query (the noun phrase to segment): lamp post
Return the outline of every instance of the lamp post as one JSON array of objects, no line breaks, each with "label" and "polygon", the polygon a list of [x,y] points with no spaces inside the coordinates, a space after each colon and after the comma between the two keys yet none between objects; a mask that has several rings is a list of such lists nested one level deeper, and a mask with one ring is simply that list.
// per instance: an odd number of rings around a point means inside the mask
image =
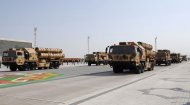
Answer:
[{"label": "lamp post", "polygon": [[36,40],[36,35],[37,27],[34,27],[34,47],[37,47]]},{"label": "lamp post", "polygon": [[155,37],[155,50],[157,53],[157,37]]},{"label": "lamp post", "polygon": [[89,53],[89,49],[90,51],[89,45],[90,37],[88,35],[88,55]]}]

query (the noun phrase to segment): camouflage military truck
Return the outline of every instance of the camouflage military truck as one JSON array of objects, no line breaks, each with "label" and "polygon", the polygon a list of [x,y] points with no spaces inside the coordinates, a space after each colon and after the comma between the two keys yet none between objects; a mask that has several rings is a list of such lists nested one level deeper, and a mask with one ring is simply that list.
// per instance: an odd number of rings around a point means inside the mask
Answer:
[{"label": "camouflage military truck", "polygon": [[145,69],[146,70],[152,70],[154,69],[155,53],[152,49],[153,49],[152,45],[141,42],[120,42],[119,45],[115,45],[109,46],[106,48],[106,52],[108,53],[108,61],[109,65],[113,68],[113,72],[115,73],[119,73],[124,71],[124,69],[129,69],[129,70],[134,72],[138,74],[143,73]]},{"label": "camouflage military truck", "polygon": [[181,55],[182,59],[182,61],[187,61],[187,55]]},{"label": "camouflage military truck", "polygon": [[2,60],[2,64],[10,68],[11,71],[16,71],[17,69],[21,71],[30,70],[40,69],[45,68],[43,69],[52,68],[58,68],[61,63],[61,58],[65,57],[64,56],[62,53],[62,50],[46,48],[45,49],[39,48],[21,48],[17,49],[15,48],[11,48],[11,49],[4,51],[3,52]]},{"label": "camouflage military truck", "polygon": [[91,64],[101,65],[99,64],[107,65],[108,59],[107,54],[104,52],[93,52],[93,54],[86,54],[85,57],[85,62],[87,62],[89,67],[90,65],[91,67]]},{"label": "camouflage military truck", "polygon": [[172,61],[170,62],[175,63],[181,63],[182,59],[181,55],[179,54],[181,53],[171,53],[171,57]]},{"label": "camouflage military truck", "polygon": [[170,50],[166,50],[168,49],[164,50],[158,50],[156,54],[156,63],[159,67],[161,64],[165,64],[166,66],[171,65],[171,60],[172,60],[170,56]]}]

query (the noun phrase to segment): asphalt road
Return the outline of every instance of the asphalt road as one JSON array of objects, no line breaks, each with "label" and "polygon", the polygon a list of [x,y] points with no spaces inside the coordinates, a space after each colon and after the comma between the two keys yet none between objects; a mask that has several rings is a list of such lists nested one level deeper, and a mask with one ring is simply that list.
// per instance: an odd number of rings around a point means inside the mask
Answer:
[{"label": "asphalt road", "polygon": [[[77,104],[84,105],[190,105],[190,62],[185,62],[180,64],[174,64],[171,66],[164,66],[156,67],[154,71],[148,71],[142,74],[134,74],[127,72],[119,74],[114,74],[109,66],[90,66],[92,67],[84,66],[72,67],[64,68],[57,70],[50,70],[28,71],[31,72],[51,72],[62,73],[65,75],[60,78],[56,78],[56,80],[37,83],[31,84],[0,89],[0,105],[79,105]],[[15,72],[0,72],[2,73],[13,73]]]},{"label": "asphalt road", "polygon": [[53,78],[53,80],[60,79],[70,78],[83,75],[88,74],[97,73],[109,71],[113,70],[107,65],[107,66],[100,65],[102,66],[97,66],[93,65],[91,66],[87,66],[87,64],[79,64],[73,65],[69,64],[71,65],[63,65],[61,68],[57,69],[52,69],[40,70],[24,71],[17,71],[13,72],[8,69],[4,67],[0,70],[0,75],[12,74],[19,73],[41,73],[48,72],[60,74],[62,74],[65,76]]}]

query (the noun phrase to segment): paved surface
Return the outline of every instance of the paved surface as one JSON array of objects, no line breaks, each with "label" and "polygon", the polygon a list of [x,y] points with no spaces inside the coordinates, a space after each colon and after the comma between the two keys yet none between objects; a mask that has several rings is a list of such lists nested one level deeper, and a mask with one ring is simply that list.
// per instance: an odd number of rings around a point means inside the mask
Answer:
[{"label": "paved surface", "polygon": [[[190,105],[190,62],[178,64],[166,67],[164,66],[156,67],[154,71],[148,71],[140,75],[128,73],[128,72],[120,74],[113,74],[111,70],[108,66],[100,66],[98,67],[94,66],[90,67],[86,66],[76,67],[68,67],[64,73],[69,76],[66,78],[57,80],[39,83],[26,85],[7,88],[0,89],[0,105],[70,105],[68,104],[75,105],[79,104],[82,105]],[[83,70],[89,71],[90,70],[94,72],[84,74]],[[63,71],[61,70],[55,70],[58,71]],[[43,71],[48,71],[47,69]]]},{"label": "paved surface", "polygon": [[54,69],[40,70],[24,71],[19,71],[13,72],[8,69],[4,67],[0,69],[0,75],[10,74],[21,73],[36,73],[49,72],[53,73],[64,74],[64,76],[55,78],[53,78],[54,80],[57,79],[69,78],[78,76],[86,74],[96,73],[100,72],[111,71],[111,67],[110,69],[109,66],[102,66],[104,65],[98,66],[94,66],[96,65],[91,66],[87,66],[87,64],[81,64],[71,65],[73,64],[66,65],[66,64],[62,66],[58,69]]}]

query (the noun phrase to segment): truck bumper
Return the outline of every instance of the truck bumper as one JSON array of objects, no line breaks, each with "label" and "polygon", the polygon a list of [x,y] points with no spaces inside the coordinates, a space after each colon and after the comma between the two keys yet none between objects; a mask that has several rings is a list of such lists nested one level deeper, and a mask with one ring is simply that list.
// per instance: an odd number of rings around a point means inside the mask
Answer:
[{"label": "truck bumper", "polygon": [[130,61],[125,62],[127,61],[108,61],[108,63],[111,67],[115,66],[119,66],[125,68],[125,69],[129,69],[135,67],[136,67],[136,62],[134,61],[128,62]]}]

